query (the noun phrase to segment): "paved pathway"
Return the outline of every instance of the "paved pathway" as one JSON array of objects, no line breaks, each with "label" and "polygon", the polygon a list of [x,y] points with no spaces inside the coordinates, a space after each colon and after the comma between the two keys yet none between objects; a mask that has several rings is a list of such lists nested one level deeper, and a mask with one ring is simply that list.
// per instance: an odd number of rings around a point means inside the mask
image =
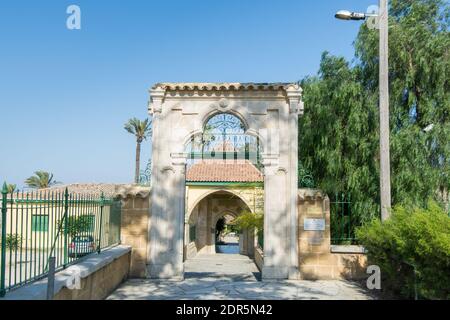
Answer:
[{"label": "paved pathway", "polygon": [[194,258],[190,259],[185,262],[185,279],[198,278],[196,279],[213,278],[216,280],[243,281],[256,281],[260,279],[260,274],[259,270],[254,263],[248,256],[237,254],[213,254],[209,255],[198,255]]},{"label": "paved pathway", "polygon": [[319,299],[338,300],[361,300],[370,298],[362,289],[352,283],[344,281],[278,281],[274,282],[258,281],[259,272],[255,265],[248,257],[239,255],[200,255],[195,258],[186,262],[185,267],[185,280],[180,282],[160,281],[144,279],[133,279],[126,282],[106,299],[111,300],[125,299],[142,300],[200,300],[204,299],[221,300],[235,299],[240,300],[284,300],[288,299],[299,300],[304,299],[315,300]]}]

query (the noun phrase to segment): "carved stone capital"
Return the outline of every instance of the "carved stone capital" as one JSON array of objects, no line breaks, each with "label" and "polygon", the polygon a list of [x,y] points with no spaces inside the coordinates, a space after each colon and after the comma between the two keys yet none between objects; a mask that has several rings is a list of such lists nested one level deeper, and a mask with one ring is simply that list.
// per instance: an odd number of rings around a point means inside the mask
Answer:
[{"label": "carved stone capital", "polygon": [[277,172],[279,168],[279,155],[271,154],[262,154],[261,157],[261,163],[263,164],[264,168],[264,175],[275,175]]},{"label": "carved stone capital", "polygon": [[185,166],[187,162],[187,154],[185,153],[172,153],[171,156],[172,161],[172,165],[177,166]]},{"label": "carved stone capital", "polygon": [[304,104],[302,100],[301,101],[302,95],[302,89],[300,86],[296,85],[289,85],[286,89],[287,99],[288,97],[289,109],[290,113],[296,113],[302,115],[303,113],[304,108]]},{"label": "carved stone capital", "polygon": [[162,105],[165,95],[165,89],[164,89],[160,87],[157,87],[150,90],[150,99],[148,109],[150,115],[154,114],[155,113],[161,113],[162,111]]}]

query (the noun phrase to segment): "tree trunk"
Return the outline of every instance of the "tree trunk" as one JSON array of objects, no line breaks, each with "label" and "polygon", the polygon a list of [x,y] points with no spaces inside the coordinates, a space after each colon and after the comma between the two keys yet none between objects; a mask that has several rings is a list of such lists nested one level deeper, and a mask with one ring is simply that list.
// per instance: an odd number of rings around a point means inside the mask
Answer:
[{"label": "tree trunk", "polygon": [[140,171],[140,156],[141,146],[141,142],[138,141],[136,147],[136,159],[135,176],[135,183],[137,184],[139,183]]}]

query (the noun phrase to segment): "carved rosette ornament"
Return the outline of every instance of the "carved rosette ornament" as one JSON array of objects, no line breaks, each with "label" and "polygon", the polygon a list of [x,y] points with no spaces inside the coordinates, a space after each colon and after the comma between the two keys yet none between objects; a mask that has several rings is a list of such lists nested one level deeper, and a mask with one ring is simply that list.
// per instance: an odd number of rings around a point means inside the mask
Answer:
[{"label": "carved rosette ornament", "polygon": [[211,106],[212,108],[221,112],[227,112],[231,110],[232,108],[232,106],[229,100],[225,98],[221,98],[218,102],[213,103]]}]

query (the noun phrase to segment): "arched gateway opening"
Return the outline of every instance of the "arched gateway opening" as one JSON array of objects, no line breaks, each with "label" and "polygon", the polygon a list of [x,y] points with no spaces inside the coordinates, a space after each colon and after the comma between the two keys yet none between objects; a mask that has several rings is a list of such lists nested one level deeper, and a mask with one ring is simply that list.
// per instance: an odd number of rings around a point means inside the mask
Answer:
[{"label": "arched gateway opening", "polygon": [[[193,208],[189,215],[188,221],[185,228],[185,260],[190,259],[202,254],[239,254],[253,257],[255,242],[255,230],[242,230],[238,232],[232,229],[233,221],[242,214],[247,213],[252,213],[251,209],[244,200],[231,191],[220,190],[209,194],[202,198]],[[223,220],[223,226],[227,226],[231,229],[220,228]]]},{"label": "arched gateway opening", "polygon": [[254,262],[256,239],[256,230],[240,229],[236,232],[232,228],[234,220],[244,214],[253,214],[254,210],[259,208],[250,194],[256,195],[256,190],[244,185],[239,186],[211,186],[196,184],[192,181],[187,183],[188,213],[185,222],[185,237],[184,254],[185,278],[202,278],[209,277],[227,279],[251,281],[260,279],[260,271]]}]

